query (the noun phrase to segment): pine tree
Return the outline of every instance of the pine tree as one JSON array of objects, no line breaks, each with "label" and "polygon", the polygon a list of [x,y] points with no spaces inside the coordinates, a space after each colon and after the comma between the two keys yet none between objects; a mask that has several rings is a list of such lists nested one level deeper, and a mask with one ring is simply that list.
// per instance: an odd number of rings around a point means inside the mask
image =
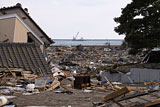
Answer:
[{"label": "pine tree", "polygon": [[131,51],[135,53],[144,48],[151,49],[155,47],[160,46],[160,0],[132,0],[132,2],[122,9],[122,13],[120,17],[117,17],[113,20],[116,20],[114,21],[120,24],[116,27],[115,26],[115,31],[120,35],[125,35],[125,41],[131,49]]}]

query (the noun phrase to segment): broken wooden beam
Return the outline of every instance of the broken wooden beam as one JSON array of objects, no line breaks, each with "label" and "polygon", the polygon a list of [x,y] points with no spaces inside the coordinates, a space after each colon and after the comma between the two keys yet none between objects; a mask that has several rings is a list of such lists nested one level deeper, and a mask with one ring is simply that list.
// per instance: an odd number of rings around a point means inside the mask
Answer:
[{"label": "broken wooden beam", "polygon": [[129,92],[130,92],[131,89],[129,87],[125,87],[121,89],[111,93],[110,94],[105,96],[104,98],[104,102],[108,102],[106,101],[112,100],[120,96]]},{"label": "broken wooden beam", "polygon": [[129,95],[122,98],[116,99],[117,103],[118,102],[131,99],[134,98],[146,95],[157,91],[150,91],[148,92],[142,92],[138,93],[140,92],[133,94]]}]

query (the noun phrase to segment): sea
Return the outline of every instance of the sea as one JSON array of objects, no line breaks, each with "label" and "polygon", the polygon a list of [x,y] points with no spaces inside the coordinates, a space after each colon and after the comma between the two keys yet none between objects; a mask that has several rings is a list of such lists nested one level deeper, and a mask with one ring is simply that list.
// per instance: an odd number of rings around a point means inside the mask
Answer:
[{"label": "sea", "polygon": [[55,43],[51,45],[56,46],[75,46],[79,45],[88,46],[100,46],[108,44],[108,43],[112,46],[117,45],[118,46],[122,44],[123,40],[121,39],[87,39],[79,40],[65,39],[53,39],[53,40]]}]

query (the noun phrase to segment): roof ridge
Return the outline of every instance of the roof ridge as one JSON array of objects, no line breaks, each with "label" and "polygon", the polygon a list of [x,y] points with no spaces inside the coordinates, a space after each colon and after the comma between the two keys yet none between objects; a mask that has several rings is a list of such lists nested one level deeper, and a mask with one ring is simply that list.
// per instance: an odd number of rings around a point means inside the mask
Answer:
[{"label": "roof ridge", "polygon": [[22,7],[22,4],[18,3],[16,5],[5,7],[0,8],[0,9],[4,9],[16,7]]}]

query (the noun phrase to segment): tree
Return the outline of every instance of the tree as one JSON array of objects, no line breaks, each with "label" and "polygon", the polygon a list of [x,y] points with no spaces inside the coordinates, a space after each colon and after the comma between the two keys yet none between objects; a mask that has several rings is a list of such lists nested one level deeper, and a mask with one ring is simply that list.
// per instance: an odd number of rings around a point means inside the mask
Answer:
[{"label": "tree", "polygon": [[134,52],[138,52],[138,51],[143,49],[144,48],[151,49],[154,47],[160,46],[160,0],[132,0],[132,2],[122,9],[122,13],[120,17],[117,17],[113,20],[116,20],[114,21],[120,24],[116,27],[115,26],[115,31],[120,35],[125,35],[125,41],[131,49]]}]

